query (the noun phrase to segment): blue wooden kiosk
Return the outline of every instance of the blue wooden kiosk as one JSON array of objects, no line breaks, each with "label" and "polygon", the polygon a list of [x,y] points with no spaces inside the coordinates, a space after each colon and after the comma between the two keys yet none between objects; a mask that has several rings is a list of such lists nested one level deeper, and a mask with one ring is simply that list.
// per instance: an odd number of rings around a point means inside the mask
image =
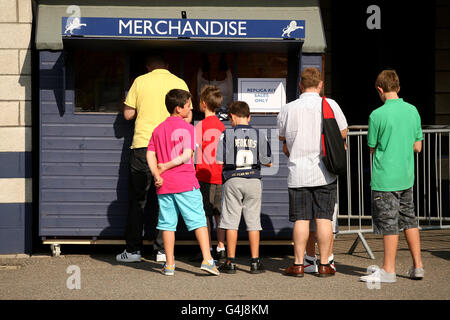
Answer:
[{"label": "blue wooden kiosk", "polygon": [[[225,3],[217,1],[191,1],[188,6],[178,1],[102,1],[98,0],[72,7],[67,1],[39,1],[36,46],[39,51],[39,234],[44,243],[51,244],[55,254],[59,254],[59,245],[69,243],[123,243],[127,211],[128,158],[134,123],[124,120],[117,104],[125,95],[134,77],[143,73],[142,57],[155,51],[162,52],[168,57],[173,67],[172,72],[185,79],[189,86],[193,68],[202,53],[213,51],[225,52],[232,67],[235,97],[238,95],[238,78],[285,78],[287,103],[297,98],[300,69],[310,66],[323,68],[325,40],[318,1],[282,1],[270,4],[266,1],[251,1],[245,5],[236,0]],[[276,135],[276,112],[256,112],[252,111],[252,125],[266,130],[273,142],[274,168],[263,170],[262,240],[287,240],[291,238],[292,225],[288,220],[287,170],[286,161]],[[192,234],[181,231],[177,239],[194,239]]]}]

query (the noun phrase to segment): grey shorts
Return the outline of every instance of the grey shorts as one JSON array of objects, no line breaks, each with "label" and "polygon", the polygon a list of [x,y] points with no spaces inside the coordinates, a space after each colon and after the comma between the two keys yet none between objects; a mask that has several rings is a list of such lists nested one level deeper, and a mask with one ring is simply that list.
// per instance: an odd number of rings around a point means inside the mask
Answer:
[{"label": "grey shorts", "polygon": [[372,210],[373,229],[375,234],[388,235],[397,235],[400,231],[412,228],[418,228],[418,220],[414,213],[413,188],[411,188],[401,191],[388,192],[378,191],[373,191]]},{"label": "grey shorts", "polygon": [[243,215],[247,227],[247,231],[255,231],[262,230],[261,225],[261,216],[260,218],[261,208],[262,184],[260,179],[254,178],[249,178],[251,179],[235,177],[227,180],[223,186],[222,214],[220,219],[219,228],[233,230],[238,230],[241,218],[241,215]]},{"label": "grey shorts", "polygon": [[207,183],[199,181],[200,186],[200,190],[202,194],[203,199],[203,203],[206,216],[210,217],[221,214],[222,196],[222,184],[215,184]]}]

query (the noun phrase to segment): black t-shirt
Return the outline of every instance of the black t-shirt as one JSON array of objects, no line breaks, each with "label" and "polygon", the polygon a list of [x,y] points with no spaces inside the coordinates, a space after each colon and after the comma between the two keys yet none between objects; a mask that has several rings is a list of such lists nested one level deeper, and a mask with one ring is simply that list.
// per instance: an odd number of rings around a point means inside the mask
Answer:
[{"label": "black t-shirt", "polygon": [[253,178],[261,178],[261,164],[267,164],[271,163],[271,149],[266,134],[257,129],[253,128],[249,125],[238,125],[231,129],[226,129],[221,135],[216,154],[216,160],[224,163],[222,172],[223,180],[223,184],[227,180],[234,177]]}]

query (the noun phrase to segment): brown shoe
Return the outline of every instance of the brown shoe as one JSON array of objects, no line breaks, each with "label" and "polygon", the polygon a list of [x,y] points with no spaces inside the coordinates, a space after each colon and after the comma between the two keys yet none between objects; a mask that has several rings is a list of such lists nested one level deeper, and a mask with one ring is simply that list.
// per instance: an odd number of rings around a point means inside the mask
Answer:
[{"label": "brown shoe", "polygon": [[285,275],[299,277],[303,277],[304,275],[304,265],[302,264],[297,266],[293,264],[285,270]]},{"label": "brown shoe", "polygon": [[329,265],[331,264],[320,264],[319,267],[318,271],[319,273],[319,277],[325,277],[334,276],[335,274],[335,270]]}]

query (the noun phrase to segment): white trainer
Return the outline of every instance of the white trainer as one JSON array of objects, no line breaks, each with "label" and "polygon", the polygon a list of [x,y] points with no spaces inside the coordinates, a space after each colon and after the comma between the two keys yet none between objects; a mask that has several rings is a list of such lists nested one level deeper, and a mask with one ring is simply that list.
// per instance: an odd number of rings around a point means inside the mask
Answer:
[{"label": "white trainer", "polygon": [[415,268],[413,265],[407,273],[407,275],[411,278],[409,279],[418,280],[419,280],[423,279],[424,275],[424,269],[422,268]]},{"label": "white trainer", "polygon": [[304,272],[307,273],[318,273],[318,267],[317,256],[311,257],[305,254],[304,257],[304,263],[303,261],[304,267]]},{"label": "white trainer", "polygon": [[381,269],[377,269],[372,273],[366,276],[362,276],[360,277],[360,281],[364,282],[375,283],[392,283],[396,282],[396,274],[394,273],[387,273],[384,269],[380,268]]},{"label": "white trainer", "polygon": [[166,262],[166,255],[164,251],[163,250],[159,250],[156,255],[156,261],[159,262]]},{"label": "white trainer", "polygon": [[335,273],[336,272],[336,268],[334,260],[334,254],[332,254],[328,259],[328,263],[329,263],[331,268],[334,269]]},{"label": "white trainer", "polygon": [[140,262],[141,260],[141,256],[140,251],[131,252],[131,253],[124,250],[124,252],[116,256],[116,260],[119,262]]}]

